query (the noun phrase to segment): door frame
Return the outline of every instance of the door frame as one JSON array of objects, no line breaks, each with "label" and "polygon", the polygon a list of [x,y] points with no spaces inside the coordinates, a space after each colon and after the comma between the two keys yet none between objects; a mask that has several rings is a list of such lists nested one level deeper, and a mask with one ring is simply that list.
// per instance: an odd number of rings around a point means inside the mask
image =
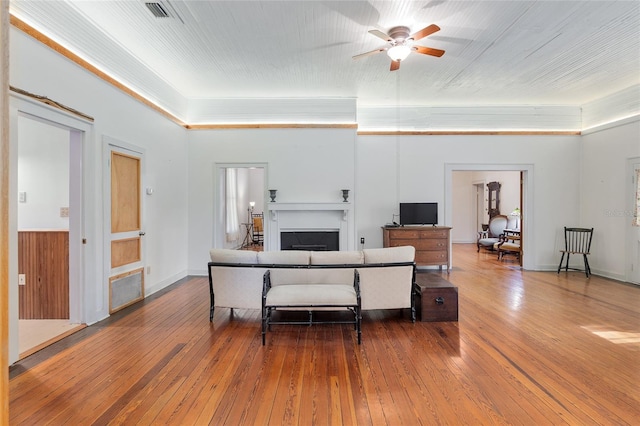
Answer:
[{"label": "door frame", "polygon": [[[136,145],[113,138],[109,136],[103,135],[102,139],[103,145],[103,190],[104,196],[103,213],[104,217],[103,226],[103,269],[102,304],[101,309],[109,315],[110,303],[109,295],[110,281],[112,277],[111,258],[111,168],[110,164],[111,158],[111,152],[113,148],[120,152],[124,152],[140,158],[140,231],[144,232],[145,226],[145,199],[142,192],[145,187],[146,150]],[[134,269],[142,268],[143,281],[146,274],[146,238],[141,238],[140,243],[141,256],[140,257],[140,262]],[[125,273],[124,266],[123,269],[118,269],[116,273]]]},{"label": "door frame", "polygon": [[[533,200],[534,164],[509,164],[445,163],[444,168],[444,182],[445,186],[444,196],[445,204],[444,208],[445,218],[445,224],[449,227],[452,223],[452,209],[453,187],[452,183],[454,171],[519,171],[522,175],[521,191],[522,203],[522,217],[526,220],[521,220],[521,226],[524,248],[521,259],[523,269],[533,269],[535,248],[535,236],[532,230],[535,229],[535,219],[532,213]],[[450,259],[451,264],[453,265],[452,259]],[[449,251],[451,256],[452,250]]]},{"label": "door frame", "polygon": [[[627,159],[626,163],[627,175],[632,177],[632,179],[627,179],[626,192],[625,190],[626,206],[628,214],[625,214],[625,227],[632,227],[631,220],[633,216],[634,208],[635,186],[633,180],[635,166],[640,164],[640,157],[633,157]],[[634,261],[633,255],[640,256],[636,251],[639,249],[634,249],[634,244],[640,244],[637,240],[640,229],[635,232],[629,232],[625,231],[626,237],[626,253],[627,253],[625,261],[626,265],[625,270],[625,281],[633,284],[640,285],[640,281],[637,282],[633,280],[634,274],[631,268]],[[639,265],[635,265],[635,267],[640,268],[640,263]]]},{"label": "door frame", "polygon": [[10,128],[13,130],[10,135],[10,149],[9,227],[9,364],[19,360],[19,333],[18,329],[19,313],[18,282],[17,194],[18,132],[18,118],[23,117],[70,131],[70,140],[69,237],[69,321],[73,323],[88,323],[94,320],[90,313],[90,299],[93,289],[88,287],[87,276],[92,276],[92,267],[89,261],[94,255],[94,247],[86,244],[87,230],[95,226],[90,213],[94,198],[93,194],[87,190],[94,178],[94,168],[84,166],[90,163],[94,155],[94,150],[91,142],[94,129],[91,121],[42,103],[20,94],[10,92]]}]

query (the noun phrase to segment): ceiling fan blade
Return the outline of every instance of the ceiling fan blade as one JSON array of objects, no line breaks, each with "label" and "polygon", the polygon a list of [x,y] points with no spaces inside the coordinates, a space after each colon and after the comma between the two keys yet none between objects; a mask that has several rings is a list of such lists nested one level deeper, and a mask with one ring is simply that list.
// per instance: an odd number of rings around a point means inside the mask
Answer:
[{"label": "ceiling fan blade", "polygon": [[373,35],[378,37],[388,42],[394,41],[393,40],[390,36],[386,34],[381,31],[375,29],[373,30],[369,30],[368,32]]},{"label": "ceiling fan blade", "polygon": [[381,48],[367,52],[353,56],[352,58],[355,59],[359,59],[363,57],[369,56],[375,54],[383,52],[386,50],[386,47],[382,47],[384,48]]},{"label": "ceiling fan blade", "polygon": [[429,55],[433,56],[440,57],[446,52],[443,50],[432,48],[421,46],[413,46],[413,49],[418,53]]},{"label": "ceiling fan blade", "polygon": [[400,61],[391,61],[390,71],[394,71],[399,69],[400,67]]},{"label": "ceiling fan blade", "polygon": [[415,33],[410,36],[413,40],[419,40],[423,38],[440,30],[440,27],[434,24],[432,24]]}]

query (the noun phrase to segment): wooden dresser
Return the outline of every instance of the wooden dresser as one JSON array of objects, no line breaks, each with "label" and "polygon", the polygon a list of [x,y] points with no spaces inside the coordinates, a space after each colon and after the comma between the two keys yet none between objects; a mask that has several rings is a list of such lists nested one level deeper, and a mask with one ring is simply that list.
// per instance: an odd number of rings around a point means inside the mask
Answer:
[{"label": "wooden dresser", "polygon": [[412,246],[416,249],[415,260],[417,266],[430,266],[434,265],[442,267],[446,266],[448,272],[450,268],[450,227],[436,226],[405,226],[401,227],[383,227],[383,247],[407,246],[406,245]]}]

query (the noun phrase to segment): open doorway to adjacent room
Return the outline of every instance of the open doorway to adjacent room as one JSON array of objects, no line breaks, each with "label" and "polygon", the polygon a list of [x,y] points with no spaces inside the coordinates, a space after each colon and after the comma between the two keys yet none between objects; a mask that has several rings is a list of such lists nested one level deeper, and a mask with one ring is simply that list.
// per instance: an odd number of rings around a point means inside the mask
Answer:
[{"label": "open doorway to adjacent room", "polygon": [[488,183],[495,182],[500,187],[497,191],[498,199],[493,199],[493,213],[507,216],[509,229],[519,229],[520,225],[521,194],[520,171],[454,171],[453,176],[453,202],[452,243],[475,243],[479,232],[486,228],[490,219],[489,210],[489,196]]},{"label": "open doorway to adjacent room", "polygon": [[18,342],[20,359],[84,327],[80,322],[73,301],[79,299],[79,279],[77,274],[79,266],[81,184],[77,179],[82,169],[82,133],[23,113],[18,116],[17,139],[17,181],[18,203],[17,213],[19,286],[18,291]]},{"label": "open doorway to adjacent room", "polygon": [[263,163],[221,163],[215,165],[215,173],[214,242],[213,247],[235,249],[263,251],[268,223],[265,217],[266,187],[266,173],[267,165]]},{"label": "open doorway to adjacent room", "polygon": [[[507,228],[516,232],[520,238],[521,250],[519,255],[505,256],[505,263],[526,268],[530,264],[534,238],[529,231],[532,223],[529,211],[531,207],[527,199],[531,192],[533,165],[447,164],[445,172],[445,209],[446,223],[452,226],[451,237],[452,244],[476,244],[479,232],[486,229],[490,220],[489,210],[494,209],[493,213],[507,216],[508,221]],[[489,195],[489,183],[492,188],[497,186],[500,190]],[[455,259],[451,262],[455,266]]]}]

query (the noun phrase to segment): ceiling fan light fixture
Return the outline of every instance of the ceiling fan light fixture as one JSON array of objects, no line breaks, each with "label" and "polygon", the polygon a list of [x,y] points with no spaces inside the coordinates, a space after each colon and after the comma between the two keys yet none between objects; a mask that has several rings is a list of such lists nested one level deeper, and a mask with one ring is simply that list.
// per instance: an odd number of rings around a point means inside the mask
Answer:
[{"label": "ceiling fan light fixture", "polygon": [[411,49],[408,45],[404,44],[400,44],[393,46],[386,51],[388,55],[392,61],[403,61],[411,53]]}]

